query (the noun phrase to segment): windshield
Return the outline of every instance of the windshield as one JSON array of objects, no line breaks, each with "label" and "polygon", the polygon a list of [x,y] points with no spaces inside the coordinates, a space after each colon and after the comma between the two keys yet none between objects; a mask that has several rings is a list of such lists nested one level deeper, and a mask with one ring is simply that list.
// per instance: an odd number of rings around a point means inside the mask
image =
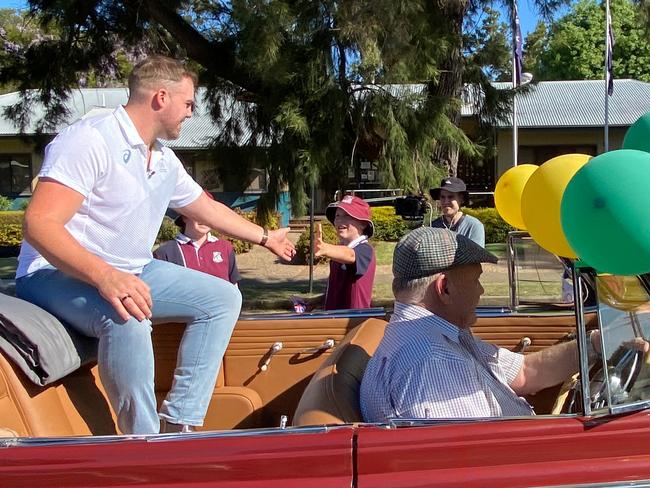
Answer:
[{"label": "windshield", "polygon": [[601,338],[602,360],[596,362],[590,373],[592,408],[596,409],[626,405],[650,399],[650,358],[647,340],[650,336],[650,297],[640,279],[634,276],[619,276],[602,274],[596,277],[599,319],[602,333]]}]

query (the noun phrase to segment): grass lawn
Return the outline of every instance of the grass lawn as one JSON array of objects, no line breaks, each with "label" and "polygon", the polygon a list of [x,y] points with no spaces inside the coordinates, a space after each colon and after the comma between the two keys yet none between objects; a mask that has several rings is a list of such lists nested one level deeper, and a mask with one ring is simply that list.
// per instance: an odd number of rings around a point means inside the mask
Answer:
[{"label": "grass lawn", "polygon": [[375,250],[377,265],[391,265],[393,260],[393,252],[397,242],[379,241],[370,241]]},{"label": "grass lawn", "polygon": [[[291,297],[295,295],[309,298],[306,279],[294,281],[278,281],[270,283],[265,283],[243,280],[240,284],[244,297],[244,308],[257,310],[274,309],[272,303],[286,305],[285,311],[291,310]],[[546,297],[550,300],[558,300],[561,295],[561,285],[559,281],[541,283],[534,281],[527,282],[522,280],[520,284],[520,297]],[[506,274],[503,281],[491,282],[484,282],[484,302],[507,306],[509,292]],[[379,304],[387,306],[392,303],[393,298],[390,281],[375,281],[373,292],[373,301]],[[396,242],[374,241],[373,245],[375,249],[378,265],[388,265],[392,264],[392,256]],[[10,279],[14,277],[17,264],[17,258],[0,258],[0,279]],[[501,259],[505,259],[505,244],[487,244],[487,248]],[[317,295],[325,292],[326,280],[314,280],[313,295]]]},{"label": "grass lawn", "polygon": [[[378,241],[374,241],[370,240],[375,250],[377,262],[377,265],[388,265],[392,264],[392,261],[394,249],[397,243],[396,242]],[[506,260],[506,243],[493,243],[486,245],[486,249],[495,255],[500,259]]]},{"label": "grass lawn", "polygon": [[491,244],[486,244],[485,248],[496,256],[499,260],[507,258],[506,247],[506,243],[489,243]]}]

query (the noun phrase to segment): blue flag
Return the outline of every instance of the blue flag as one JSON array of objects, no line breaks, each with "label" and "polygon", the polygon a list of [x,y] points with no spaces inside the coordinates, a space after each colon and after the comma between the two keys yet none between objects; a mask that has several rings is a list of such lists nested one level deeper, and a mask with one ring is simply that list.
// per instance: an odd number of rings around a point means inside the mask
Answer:
[{"label": "blue flag", "polygon": [[606,59],[607,81],[607,92],[610,97],[613,93],[614,88],[613,67],[613,50],[615,43],[609,9],[607,9],[606,21],[607,25],[607,42]]},{"label": "blue flag", "polygon": [[514,60],[515,84],[516,86],[520,84],[521,80],[522,66],[523,62],[522,41],[520,26],[520,22],[518,14],[517,1],[513,1],[513,36]]}]

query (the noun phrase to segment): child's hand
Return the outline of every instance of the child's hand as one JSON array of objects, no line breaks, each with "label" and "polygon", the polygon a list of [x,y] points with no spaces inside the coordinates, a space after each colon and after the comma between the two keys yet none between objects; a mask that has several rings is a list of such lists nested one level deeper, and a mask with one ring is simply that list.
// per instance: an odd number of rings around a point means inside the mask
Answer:
[{"label": "child's hand", "polygon": [[316,228],[314,234],[314,253],[315,257],[326,256],[326,249],[329,245],[323,241],[322,234],[322,225],[319,223]]}]

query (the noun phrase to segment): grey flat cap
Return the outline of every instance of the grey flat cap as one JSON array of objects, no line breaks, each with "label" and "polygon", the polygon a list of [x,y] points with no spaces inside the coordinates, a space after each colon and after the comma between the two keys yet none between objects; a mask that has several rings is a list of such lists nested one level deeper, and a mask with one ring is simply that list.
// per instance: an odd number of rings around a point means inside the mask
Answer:
[{"label": "grey flat cap", "polygon": [[393,259],[393,274],[395,278],[414,279],[432,275],[460,265],[488,263],[496,263],[498,258],[470,239],[447,229],[426,227],[420,227],[405,235],[395,247]]}]

